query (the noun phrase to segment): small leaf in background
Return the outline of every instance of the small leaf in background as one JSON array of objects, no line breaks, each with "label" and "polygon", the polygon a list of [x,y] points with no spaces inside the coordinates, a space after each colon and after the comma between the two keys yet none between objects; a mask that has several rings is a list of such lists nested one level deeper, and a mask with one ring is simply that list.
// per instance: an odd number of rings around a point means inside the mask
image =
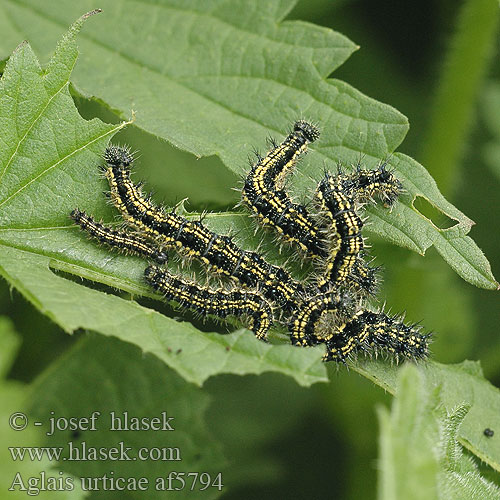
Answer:
[{"label": "small leaf in background", "polygon": [[[468,450],[497,471],[500,471],[500,439],[486,439],[483,432],[485,428],[500,428],[500,390],[485,379],[479,363],[468,361],[453,365],[446,365],[429,361],[418,367],[419,377],[425,385],[425,390],[429,394],[439,389],[441,402],[446,410],[451,413],[455,407],[465,404],[471,407],[458,432],[458,439]],[[393,394],[396,393],[398,369],[385,363],[370,361],[366,361],[353,368]]]},{"label": "small leaf in background", "polygon": [[439,465],[436,449],[436,440],[439,436],[437,421],[432,416],[432,407],[429,407],[429,396],[420,380],[421,376],[414,367],[408,366],[399,374],[396,398],[393,403],[391,412],[381,406],[378,413],[380,429],[379,490],[378,499],[383,500],[395,500],[401,498],[415,500],[419,499],[438,500],[438,477]]},{"label": "small leaf in background", "polygon": [[390,414],[384,407],[379,409],[379,421],[381,429],[380,442],[379,481],[378,496],[380,500],[393,500],[404,498],[409,500],[488,499],[497,499],[500,494],[499,488],[481,476],[473,459],[465,455],[457,440],[459,429],[470,408],[468,404],[461,404],[448,411],[440,405],[440,394],[439,387],[429,388],[422,375],[416,367],[407,364],[399,373],[395,399]]}]

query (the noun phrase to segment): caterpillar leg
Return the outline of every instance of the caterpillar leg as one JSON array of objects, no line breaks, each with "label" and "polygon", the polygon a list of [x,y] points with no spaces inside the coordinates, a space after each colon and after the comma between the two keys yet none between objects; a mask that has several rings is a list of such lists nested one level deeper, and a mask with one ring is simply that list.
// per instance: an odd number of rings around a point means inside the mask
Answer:
[{"label": "caterpillar leg", "polygon": [[152,288],[163,294],[166,299],[174,301],[186,308],[205,315],[211,315],[223,319],[232,316],[240,318],[244,316],[249,317],[249,326],[259,340],[265,340],[273,319],[272,311],[269,305],[258,293],[247,291],[216,289],[201,286],[193,282],[172,275],[167,271],[156,266],[148,266],[145,271],[145,280]]},{"label": "caterpillar leg", "polygon": [[69,215],[80,227],[92,237],[109,246],[117,249],[126,253],[131,253],[143,256],[153,260],[161,264],[166,262],[168,258],[167,254],[158,246],[145,238],[132,234],[116,230],[96,221],[84,212],[76,209]]}]

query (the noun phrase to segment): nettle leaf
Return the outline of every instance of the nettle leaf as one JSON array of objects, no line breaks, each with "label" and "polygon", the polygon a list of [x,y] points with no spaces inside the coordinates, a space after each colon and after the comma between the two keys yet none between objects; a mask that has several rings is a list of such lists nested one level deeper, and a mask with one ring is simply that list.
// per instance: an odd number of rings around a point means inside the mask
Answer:
[{"label": "nettle leaf", "polygon": [[[188,473],[195,471],[210,473],[213,481],[221,471],[223,485],[226,462],[222,454],[221,446],[211,435],[205,423],[205,413],[209,404],[209,396],[202,390],[184,380],[153,356],[144,356],[137,347],[119,341],[98,336],[90,336],[77,343],[75,347],[32,384],[30,396],[30,412],[34,418],[44,423],[42,429],[50,434],[49,418],[90,417],[91,412],[99,412],[94,430],[56,430],[53,435],[46,436],[43,446],[62,447],[63,451],[58,467],[77,478],[101,477],[112,469],[116,478],[147,478],[148,486],[145,492],[136,487],[123,491],[99,485],[100,491],[92,493],[100,497],[154,499],[169,496],[162,489],[162,479],[168,485],[166,479],[171,471],[184,472],[188,486],[178,493],[178,498],[218,498],[222,492],[211,486],[200,492],[200,481],[192,488]],[[93,460],[79,461],[65,460],[69,457],[68,441],[82,453],[84,443],[87,450],[120,448],[121,441],[130,460]],[[173,418],[163,430],[112,430],[112,411],[115,419],[120,419],[122,429],[127,417],[129,427],[135,418],[160,419]],[[86,390],[83,399],[81,391],[75,390],[75,380],[82,389],[96,387],[100,390]],[[142,452],[147,459],[140,458],[139,449],[152,450],[151,458]],[[164,453],[164,459],[155,458],[158,452]],[[179,481],[171,483],[180,486]]]},{"label": "nettle leaf", "polygon": [[406,366],[399,372],[396,397],[390,413],[384,408],[380,408],[378,414],[381,428],[380,443],[380,474],[378,498],[386,500],[401,498],[414,500],[421,499],[448,499],[469,498],[494,499],[499,497],[500,489],[494,484],[482,477],[474,461],[464,453],[456,439],[471,406],[463,403],[450,409],[443,408],[439,395],[440,391],[427,385],[424,376],[413,366]]},{"label": "nettle leaf", "polygon": [[60,43],[46,71],[42,71],[29,45],[23,43],[9,59],[0,86],[1,146],[0,159],[0,258],[2,274],[42,311],[68,332],[81,328],[90,329],[137,344],[145,351],[154,353],[190,381],[200,384],[209,376],[219,373],[260,373],[273,370],[292,375],[301,385],[326,380],[325,369],[320,360],[321,350],[302,352],[289,346],[271,346],[259,342],[246,331],[225,336],[203,333],[187,323],[181,323],[132,302],[88,288],[55,274],[53,270],[61,270],[139,294],[149,294],[142,278],[145,265],[143,261],[115,255],[87,240],[71,224],[68,215],[74,207],[83,206],[91,213],[105,212],[104,181],[96,174],[102,153],[110,137],[124,125],[107,125],[96,119],[87,121],[80,117],[68,92],[69,77],[77,58],[75,36],[82,24],[82,18],[71,27]]},{"label": "nettle leaf", "polygon": [[[500,390],[484,378],[479,362],[465,361],[461,363],[452,365],[445,365],[431,361],[417,367],[424,386],[421,390],[430,394],[438,389],[441,403],[448,413],[453,413],[455,408],[465,405],[470,408],[463,420],[457,432],[457,440],[472,453],[500,473],[500,439],[486,437],[483,432],[487,428],[496,429],[500,428]],[[396,394],[398,374],[400,370],[395,366],[390,366],[386,363],[367,360],[359,363],[353,369],[391,393]]]},{"label": "nettle leaf", "polygon": [[[295,119],[305,116],[321,125],[323,135],[301,166],[294,182],[297,193],[309,193],[324,168],[335,170],[337,161],[349,164],[361,160],[370,167],[387,158],[403,181],[407,192],[391,213],[382,208],[369,208],[373,223],[367,229],[397,244],[423,254],[432,244],[461,277],[479,287],[494,289],[498,287],[485,256],[467,235],[473,222],[444,199],[430,175],[420,164],[401,154],[393,154],[408,131],[408,120],[395,109],[365,96],[342,81],[326,78],[357,49],[347,38],[331,30],[298,21],[282,21],[296,2],[292,0],[166,0],[155,2],[103,0],[100,5],[105,13],[99,22],[88,26],[81,38],[82,61],[71,79],[83,94],[97,97],[121,117],[129,117],[132,109],[136,111],[135,125],[197,156],[218,155],[229,169],[241,175],[246,170],[245,160],[252,147],[262,145],[269,134],[281,139]],[[41,53],[47,54],[63,29],[90,3],[60,1],[41,6],[36,0],[4,3],[5,15],[0,25],[23,26],[23,36],[31,40]],[[452,228],[440,229],[412,205],[420,196],[456,223]],[[10,28],[0,42],[0,50],[7,54],[18,41],[18,31]]]}]

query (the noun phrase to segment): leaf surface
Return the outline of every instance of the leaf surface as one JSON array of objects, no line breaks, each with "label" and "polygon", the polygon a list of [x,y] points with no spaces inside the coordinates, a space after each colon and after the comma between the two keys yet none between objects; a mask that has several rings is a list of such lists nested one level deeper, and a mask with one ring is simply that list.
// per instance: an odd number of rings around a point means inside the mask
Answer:
[{"label": "leaf surface", "polygon": [[[485,428],[495,429],[500,427],[500,390],[485,379],[480,366],[478,362],[466,361],[462,363],[449,365],[429,361],[418,367],[426,390],[430,393],[434,390],[440,390],[440,398],[446,410],[451,413],[453,409],[461,405],[468,405],[470,409],[459,428],[458,439],[462,445],[496,470],[500,472],[500,439],[485,437],[484,432]],[[380,362],[366,361],[357,365],[354,369],[394,395],[396,391],[398,369]]]},{"label": "leaf surface", "polygon": [[[45,436],[44,446],[63,448],[62,458],[58,463],[61,469],[77,478],[100,478],[106,475],[116,478],[147,478],[147,489],[143,490],[137,486],[120,491],[119,487],[111,488],[100,483],[93,496],[105,495],[109,498],[128,498],[153,499],[169,497],[169,493],[162,491],[162,483],[171,471],[184,472],[188,486],[175,492],[179,498],[217,499],[222,493],[216,488],[209,487],[200,492],[200,482],[196,483],[191,491],[189,472],[208,472],[214,480],[219,471],[223,474],[226,464],[220,445],[210,434],[205,421],[205,413],[209,404],[209,396],[198,388],[184,380],[153,356],[143,356],[136,347],[117,340],[93,335],[83,339],[39,378],[31,387],[30,414],[45,425],[41,429],[50,434],[50,418],[89,417],[97,411],[94,429],[85,429],[85,421],[80,429],[56,429],[53,435]],[[92,448],[101,449],[106,453],[114,448],[127,450],[123,453],[115,454],[115,459],[71,460],[77,454],[90,456]],[[171,484],[177,488],[182,484],[175,479]],[[75,390],[75,382],[82,389]],[[144,428],[152,424],[156,429]],[[137,418],[142,429],[137,429]],[[74,451],[69,451],[69,441]]]},{"label": "leaf surface", "polygon": [[470,407],[467,403],[449,408],[449,401],[445,402],[445,408],[441,408],[440,389],[425,382],[426,375],[412,366],[406,366],[399,372],[396,397],[390,414],[383,408],[379,409],[379,422],[381,426],[380,445],[381,457],[380,464],[379,499],[389,500],[403,498],[411,500],[426,499],[462,499],[477,498],[494,500],[500,495],[500,489],[480,475],[477,466],[471,458],[464,454],[462,448],[457,441],[457,436],[461,429]]}]

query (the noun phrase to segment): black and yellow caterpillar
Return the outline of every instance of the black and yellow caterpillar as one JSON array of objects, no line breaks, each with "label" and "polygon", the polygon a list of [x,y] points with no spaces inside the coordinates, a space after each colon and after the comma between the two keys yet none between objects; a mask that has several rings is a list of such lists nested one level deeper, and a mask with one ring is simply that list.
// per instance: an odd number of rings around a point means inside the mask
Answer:
[{"label": "black and yellow caterpillar", "polygon": [[133,158],[127,147],[109,146],[104,155],[105,164],[103,168],[110,187],[110,198],[124,220],[135,232],[118,231],[98,222],[83,212],[74,209],[71,216],[81,228],[100,241],[125,252],[134,253],[161,264],[167,261],[167,252],[174,251],[186,257],[199,260],[212,273],[230,279],[234,284],[232,288],[205,286],[172,274],[165,267],[147,266],[144,279],[153,288],[182,307],[223,319],[229,316],[248,318],[248,325],[259,339],[266,340],[269,328],[275,323],[284,324],[288,329],[292,344],[300,346],[326,345],[325,361],[333,360],[344,362],[360,351],[374,352],[383,351],[395,357],[419,359],[428,355],[428,335],[422,335],[416,325],[406,325],[398,318],[367,310],[364,303],[364,295],[376,289],[375,269],[368,267],[364,260],[363,220],[358,213],[363,204],[377,196],[389,207],[395,202],[402,188],[401,184],[384,165],[372,170],[357,169],[350,175],[339,170],[336,176],[327,172],[316,188],[312,210],[293,202],[284,188],[285,180],[309,145],[319,138],[318,128],[301,119],[281,144],[273,143],[270,151],[253,165],[245,180],[241,198],[263,226],[269,226],[317,264],[318,276],[314,282],[303,283],[293,278],[286,269],[269,263],[260,253],[240,248],[231,237],[217,234],[205,226],[201,220],[192,220],[155,205],[129,177]]}]

